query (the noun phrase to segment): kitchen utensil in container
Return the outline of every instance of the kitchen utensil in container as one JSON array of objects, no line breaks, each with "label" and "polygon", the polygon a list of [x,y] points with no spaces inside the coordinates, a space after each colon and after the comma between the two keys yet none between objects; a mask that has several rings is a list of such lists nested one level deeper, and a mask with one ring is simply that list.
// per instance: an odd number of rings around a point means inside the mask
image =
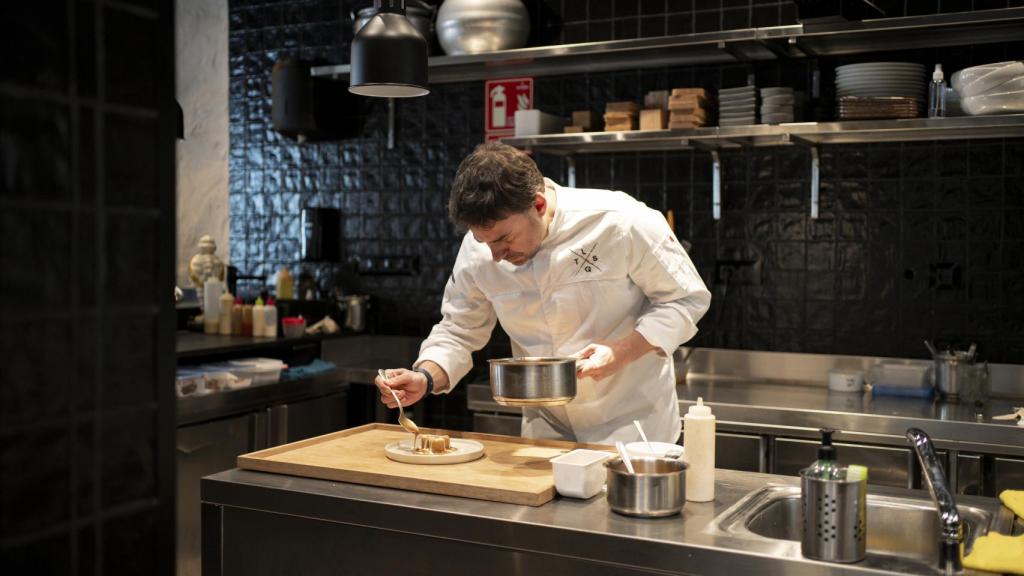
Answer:
[{"label": "kitchen utensil in container", "polygon": [[852,474],[841,474],[840,479],[816,478],[807,469],[800,471],[803,518],[801,549],[804,556],[808,558],[833,562],[849,563],[862,560],[866,554],[867,527],[866,510],[866,475]]},{"label": "kitchen utensil in container", "polygon": [[606,462],[607,476],[607,499],[611,509],[620,514],[643,517],[658,517],[675,515],[681,511],[686,501],[686,472],[688,465],[679,459],[649,458],[632,459],[635,474],[628,471],[621,457]]},{"label": "kitchen utensil in container", "polygon": [[970,366],[975,363],[976,353],[976,348],[973,344],[968,351],[949,350],[943,351],[934,356],[935,382],[936,387],[941,395],[948,399],[954,400],[958,399],[965,384],[965,378]]},{"label": "kitchen utensil in container", "polygon": [[624,465],[627,472],[631,474],[635,473],[634,469],[631,462],[631,459],[624,445],[621,441],[616,441],[615,445]]},{"label": "kitchen utensil in container", "polygon": [[361,332],[365,330],[367,317],[367,309],[370,307],[369,302],[369,296],[365,295],[347,295],[340,297],[340,303],[344,308],[346,314],[345,317],[344,327],[355,332]]},{"label": "kitchen utensil in container", "polygon": [[633,423],[639,434],[642,440],[646,445],[649,451],[654,451],[650,443],[647,438],[642,426],[638,420],[634,420]]},{"label": "kitchen utensil in container", "polygon": [[493,397],[498,404],[510,406],[526,406],[530,407],[564,405],[576,397],[576,359],[568,357],[516,357],[489,360],[490,368],[490,382]]},{"label": "kitchen utensil in container", "polygon": [[551,460],[555,486],[560,495],[578,498],[589,498],[600,492],[605,480],[603,462],[613,455],[607,452],[584,449],[576,449]]}]

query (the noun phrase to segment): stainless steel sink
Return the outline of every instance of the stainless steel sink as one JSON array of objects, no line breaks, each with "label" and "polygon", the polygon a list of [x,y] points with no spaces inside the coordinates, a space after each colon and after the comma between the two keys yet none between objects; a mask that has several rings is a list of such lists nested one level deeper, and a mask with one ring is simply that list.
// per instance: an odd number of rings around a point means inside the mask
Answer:
[{"label": "stainless steel sink", "polygon": [[[867,558],[857,566],[918,573],[942,573],[938,566],[940,528],[935,506],[929,498],[911,498],[870,493],[867,497]],[[715,536],[717,542],[727,546],[732,544],[745,550],[801,558],[800,545],[802,525],[800,491],[799,486],[767,486],[750,493],[713,520],[706,531]],[[964,524],[965,538],[965,554],[969,552],[975,539],[991,530],[1009,534],[1013,526],[1013,515],[993,500],[987,505],[962,504],[958,506]]]}]

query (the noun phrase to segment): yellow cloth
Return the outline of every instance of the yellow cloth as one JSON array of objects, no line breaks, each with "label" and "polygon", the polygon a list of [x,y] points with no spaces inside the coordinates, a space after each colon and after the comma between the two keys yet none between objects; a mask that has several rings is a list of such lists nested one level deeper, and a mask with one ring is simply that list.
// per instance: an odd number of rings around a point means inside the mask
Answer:
[{"label": "yellow cloth", "polygon": [[1002,491],[999,496],[1002,503],[1019,517],[1024,518],[1024,490],[1011,490],[1007,489]]},{"label": "yellow cloth", "polygon": [[997,533],[989,533],[975,540],[971,554],[963,558],[963,566],[970,569],[1024,575],[1024,536],[1008,536]]}]

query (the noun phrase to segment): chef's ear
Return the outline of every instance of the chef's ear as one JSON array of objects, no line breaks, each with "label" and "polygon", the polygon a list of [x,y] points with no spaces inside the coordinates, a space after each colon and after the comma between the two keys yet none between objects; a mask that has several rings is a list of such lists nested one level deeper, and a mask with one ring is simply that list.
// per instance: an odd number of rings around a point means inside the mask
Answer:
[{"label": "chef's ear", "polygon": [[546,211],[547,202],[546,198],[542,192],[538,192],[534,194],[533,205],[534,208],[540,216],[544,215]]}]

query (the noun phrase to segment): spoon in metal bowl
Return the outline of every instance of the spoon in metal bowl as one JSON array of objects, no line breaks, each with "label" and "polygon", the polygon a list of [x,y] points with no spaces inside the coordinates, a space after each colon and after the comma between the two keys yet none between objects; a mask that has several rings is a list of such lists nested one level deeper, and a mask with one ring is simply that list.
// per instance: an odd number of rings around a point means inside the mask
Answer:
[{"label": "spoon in metal bowl", "polygon": [[[386,387],[392,395],[397,404],[399,411],[399,416],[398,420],[400,425],[406,430],[416,436],[420,433],[416,424],[404,415],[404,411],[401,402],[398,397],[396,392],[389,386]],[[383,369],[379,369],[378,374],[387,385],[390,381]],[[415,438],[413,446],[415,447]]]}]

